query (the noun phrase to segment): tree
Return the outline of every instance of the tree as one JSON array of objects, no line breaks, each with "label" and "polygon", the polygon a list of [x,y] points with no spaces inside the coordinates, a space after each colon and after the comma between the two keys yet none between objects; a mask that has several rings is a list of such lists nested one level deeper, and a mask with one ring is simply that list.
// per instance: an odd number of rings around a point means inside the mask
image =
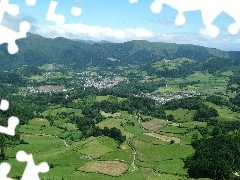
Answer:
[{"label": "tree", "polygon": [[204,107],[199,108],[194,115],[194,119],[193,117],[194,120],[205,119],[213,117],[215,117],[219,116],[219,114],[217,110],[212,107],[202,106]]},{"label": "tree", "polygon": [[175,121],[175,119],[173,115],[174,114],[171,114],[167,115],[167,120],[171,121]]}]

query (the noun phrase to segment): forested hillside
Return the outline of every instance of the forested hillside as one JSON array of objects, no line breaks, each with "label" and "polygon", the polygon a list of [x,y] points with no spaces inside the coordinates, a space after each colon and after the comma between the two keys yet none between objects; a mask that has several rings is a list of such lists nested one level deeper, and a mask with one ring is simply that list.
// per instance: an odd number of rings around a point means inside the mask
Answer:
[{"label": "forested hillside", "polygon": [[[28,34],[27,38],[17,41],[18,45],[21,47],[19,52],[15,55],[9,55],[6,46],[0,46],[0,57],[2,66],[0,68],[1,71],[17,68],[23,65],[42,65],[48,63],[56,63],[68,65],[76,69],[89,67],[90,66],[99,66],[103,68],[121,66],[125,66],[129,64],[140,65],[151,63],[157,60],[166,59],[172,59],[184,57],[196,60],[197,61],[202,61],[211,56],[215,56],[223,58],[228,58],[230,57],[234,59],[237,57],[237,53],[233,52],[229,53],[214,49],[191,45],[183,45],[166,43],[142,41],[138,40],[121,43],[92,43],[90,44],[86,42],[74,41],[62,38],[57,38],[53,39],[49,38],[44,38],[38,35]],[[8,61],[15,62],[9,64]]]}]

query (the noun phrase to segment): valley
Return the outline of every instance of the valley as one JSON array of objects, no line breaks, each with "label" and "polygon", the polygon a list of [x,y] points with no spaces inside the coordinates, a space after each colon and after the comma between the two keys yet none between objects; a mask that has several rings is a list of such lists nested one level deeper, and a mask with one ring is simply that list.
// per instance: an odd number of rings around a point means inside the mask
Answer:
[{"label": "valley", "polygon": [[[12,115],[18,116],[20,120],[16,138],[11,138],[3,135],[0,145],[4,151],[0,153],[0,162],[8,162],[13,167],[8,176],[19,180],[26,164],[16,161],[15,156],[19,150],[24,150],[28,153],[32,153],[36,164],[45,161],[50,165],[50,171],[39,175],[43,180],[108,179],[145,179],[149,180],[158,179],[164,180],[195,179],[235,179],[234,172],[240,172],[240,163],[237,159],[239,143],[240,107],[240,57],[236,56],[237,52],[225,52],[191,45],[163,44],[152,43],[144,41],[133,41],[120,44],[90,44],[58,38],[52,40],[39,37],[32,34],[29,39],[22,41],[23,49],[15,58],[25,60],[20,62],[17,67],[0,72],[1,99],[9,99],[10,105],[9,112],[0,112],[0,124],[6,124],[6,118]],[[62,45],[55,56],[46,48],[56,42]],[[31,43],[39,39],[47,45],[38,51],[37,43],[24,48],[25,41]],[[226,157],[223,161],[219,157]],[[8,58],[3,55],[1,58]]]}]

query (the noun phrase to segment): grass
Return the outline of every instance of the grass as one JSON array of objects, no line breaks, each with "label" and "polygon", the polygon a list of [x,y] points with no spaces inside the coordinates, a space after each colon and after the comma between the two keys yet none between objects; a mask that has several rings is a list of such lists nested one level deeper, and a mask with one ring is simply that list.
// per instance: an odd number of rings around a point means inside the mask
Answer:
[{"label": "grass", "polygon": [[166,60],[158,61],[154,63],[153,62],[153,66],[156,70],[160,70],[158,71],[165,69],[163,68],[172,69],[178,69],[178,67],[181,67],[181,63],[186,62],[191,63],[195,63],[195,61],[187,58],[176,58],[178,59],[170,60]]},{"label": "grass", "polygon": [[49,115],[56,116],[58,112],[60,114],[62,112],[73,113],[77,116],[83,116],[82,113],[81,109],[77,109],[62,107],[52,107],[52,108],[47,110],[42,113],[43,116],[47,116]]},{"label": "grass", "polygon": [[64,124],[59,124],[59,126],[63,128],[67,128],[68,131],[77,130],[78,129],[76,125],[71,123],[62,123]]},{"label": "grass", "polygon": [[103,111],[100,112],[102,116],[103,115],[105,117],[118,117],[122,114],[120,113],[112,113],[114,114],[110,113],[107,113]]},{"label": "grass", "polygon": [[145,133],[146,135],[151,136],[166,142],[171,142],[173,139],[174,142],[179,144],[181,141],[181,139],[180,138],[167,136],[154,133]]},{"label": "grass", "polygon": [[121,131],[124,136],[125,134],[127,138],[132,137],[133,135],[132,133],[125,130],[126,129],[119,125],[122,123],[126,122],[126,120],[122,119],[118,119],[118,117],[114,118],[107,118],[96,125],[99,126],[102,130],[105,126],[106,127],[110,128],[115,127],[121,130]]},{"label": "grass", "polygon": [[41,129],[41,126],[27,125],[23,125],[19,127],[17,127],[17,131],[18,129],[20,133],[29,134],[39,134]]},{"label": "grass", "polygon": [[30,120],[28,124],[30,125],[37,126],[49,126],[50,124],[48,120],[43,118],[35,118],[31,120]]},{"label": "grass", "polygon": [[136,165],[142,167],[147,167],[155,170],[162,173],[173,174],[186,175],[186,169],[184,169],[184,164],[182,160],[180,159],[184,158],[193,153],[193,150],[191,146],[173,144],[169,145],[154,145],[140,146],[135,143],[135,147],[139,147],[137,149],[137,158]]},{"label": "grass", "polygon": [[136,164],[142,167],[144,167],[151,168],[160,173],[164,173],[168,174],[173,175],[187,176],[187,171],[188,170],[184,169],[184,162],[180,159],[171,159],[167,160],[158,162],[146,162],[136,161]]},{"label": "grass", "polygon": [[82,154],[88,155],[93,158],[98,158],[104,155],[109,152],[114,151],[115,151],[117,147],[117,144],[113,139],[103,136],[99,137],[93,138],[92,139],[88,141],[88,140],[83,143],[73,143],[72,148],[76,151]]},{"label": "grass", "polygon": [[96,101],[99,102],[103,101],[108,99],[109,96],[96,96]]},{"label": "grass", "polygon": [[205,104],[216,109],[218,112],[220,117],[217,119],[222,120],[231,120],[229,121],[236,120],[240,120],[240,113],[235,112],[231,111],[228,107],[224,106],[219,106],[214,104],[210,102],[205,102]]},{"label": "grass", "polygon": [[[52,166],[49,172],[40,175],[41,178],[52,179],[52,178],[61,180],[62,178],[71,180],[80,179],[103,179],[110,180],[147,179],[151,180],[156,179],[186,179],[186,169],[183,168],[183,163],[182,159],[193,153],[192,147],[188,145],[192,140],[192,135],[196,131],[188,132],[187,130],[197,124],[206,125],[199,122],[195,122],[191,121],[194,111],[182,109],[170,112],[175,113],[176,117],[185,118],[184,123],[179,123],[183,127],[172,126],[164,121],[156,120],[141,122],[150,129],[155,126],[159,132],[163,135],[182,139],[180,144],[171,144],[143,133],[148,133],[150,132],[139,127],[136,118],[126,112],[122,111],[118,114],[104,114],[107,116],[112,116],[112,118],[108,117],[97,125],[101,128],[108,127],[117,127],[129,138],[136,150],[136,158],[135,165],[131,165],[133,160],[133,151],[128,145],[126,140],[120,147],[116,141],[108,137],[103,136],[97,137],[91,137],[84,140],[77,140],[81,135],[74,124],[68,123],[66,118],[57,118],[57,113],[64,112],[69,112],[78,113],[81,117],[81,110],[77,109],[55,106],[43,113],[45,115],[51,114],[54,118],[54,122],[57,126],[49,126],[48,120],[36,118],[30,120],[29,124],[21,126],[17,129],[22,133],[21,138],[29,144],[20,144],[8,152],[8,161],[16,171],[10,173],[11,177],[22,174],[25,164],[17,162],[14,157],[19,150],[24,150],[28,153],[32,153],[34,157],[36,164],[45,161]],[[66,147],[63,141],[60,137],[64,139],[70,147]],[[127,122],[134,122],[135,126],[127,124]],[[42,124],[46,126],[40,134]]]},{"label": "grass", "polygon": [[[218,76],[214,75],[204,72],[196,71],[195,73],[188,76],[184,78],[173,78],[175,79],[168,78],[166,79],[167,85],[167,87],[165,87],[159,88],[158,92],[161,93],[168,93],[166,94],[174,93],[178,91],[194,90],[200,93],[207,94],[211,94],[220,93],[225,94],[226,90],[226,86],[229,79],[230,72],[222,73],[224,74],[219,74]],[[184,87],[181,90],[179,87],[180,84],[189,84],[194,81],[194,82],[198,82],[198,83]]]},{"label": "grass", "polygon": [[176,126],[167,125],[162,128],[161,129],[159,132],[165,134],[176,134],[174,135],[178,134],[182,134],[186,132],[187,128]]},{"label": "grass", "polygon": [[79,171],[75,171],[71,177],[70,178],[70,179],[75,180],[75,179],[98,180],[100,179],[105,180],[129,180],[131,179],[136,180],[134,179],[141,180],[146,180],[142,173],[139,171],[126,171],[125,173],[118,177],[115,177],[103,174],[97,173],[90,173]]},{"label": "grass", "polygon": [[[128,145],[126,140],[120,147],[113,139],[104,136],[96,137],[91,137],[84,140],[78,141],[78,137],[82,134],[76,130],[75,125],[67,122],[65,119],[55,119],[54,121],[57,126],[48,126],[49,122],[45,119],[41,120],[36,118],[30,121],[28,125],[20,126],[19,130],[24,133],[21,138],[29,144],[21,144],[17,146],[8,153],[9,161],[16,170],[10,174],[12,177],[21,174],[23,170],[24,164],[14,161],[16,152],[23,149],[28,153],[32,153],[37,164],[44,160],[53,166],[49,172],[40,175],[41,179],[43,177],[50,179],[53,178],[61,180],[62,178],[67,179],[120,179],[124,180],[133,179],[184,179],[187,170],[183,168],[183,162],[181,159],[191,154],[194,150],[188,145],[192,140],[192,134],[182,135],[186,132],[187,128],[163,124],[160,120],[147,121],[145,125],[154,126],[161,125],[160,129],[161,133],[170,136],[181,138],[180,145],[165,142],[157,138],[144,134],[150,132],[139,127],[136,118],[125,112],[121,112],[113,118],[107,118],[97,125],[102,128],[107,127],[117,127],[129,138],[134,138],[130,140],[137,151],[136,156],[135,166],[131,166],[133,159],[133,151]],[[55,116],[57,112],[68,111],[74,111],[70,108],[54,107],[48,111]],[[181,116],[187,115],[193,111],[182,110]],[[64,138],[71,148],[66,147],[63,140],[58,137]],[[42,131],[39,135],[42,124],[46,126]],[[134,122],[135,126],[128,125],[127,122]],[[193,121],[180,124],[186,126]],[[70,140],[72,136],[74,140]],[[124,126],[121,126],[121,121]],[[193,126],[191,123],[189,126]],[[66,132],[64,129],[66,126]]]},{"label": "grass", "polygon": [[64,129],[61,129],[55,126],[50,126],[52,127],[49,127],[45,129],[42,130],[42,133],[45,134],[55,136],[60,136],[64,131]]},{"label": "grass", "polygon": [[145,132],[149,132],[150,131],[139,128],[139,126],[137,123],[135,126],[124,124],[123,127],[125,131],[129,132],[133,135],[138,135]]},{"label": "grass", "polygon": [[21,163],[15,160],[15,154],[20,150],[24,150],[27,154],[31,153],[33,155],[36,165],[44,161],[53,166],[48,173],[41,174],[40,177],[52,178],[53,177],[57,179],[61,179],[62,177],[67,178],[78,167],[86,162],[83,155],[77,152],[72,151],[66,147],[61,139],[50,136],[28,135],[21,135],[21,138],[29,144],[21,144],[10,150],[7,154],[8,158],[7,162],[9,162],[14,170],[9,173],[9,177],[14,177],[18,175],[22,175],[23,170],[26,165],[25,163]]},{"label": "grass", "polygon": [[[109,95],[105,96],[96,96],[96,101],[99,102],[104,101],[102,100],[107,100],[109,96]],[[124,100],[127,98],[124,98],[118,97],[118,100],[119,102]]]},{"label": "grass", "polygon": [[100,160],[106,160],[104,161],[111,160],[116,160],[129,164],[133,163],[132,162],[133,157],[132,152],[131,150],[126,150],[118,149],[117,151],[113,151],[109,152],[104,155],[100,157]]},{"label": "grass", "polygon": [[155,132],[162,128],[162,127],[168,123],[168,122],[164,120],[155,119],[147,122],[145,122],[141,123],[141,124],[145,129],[150,130]]},{"label": "grass", "polygon": [[191,110],[185,109],[179,108],[179,109],[172,111],[174,110],[167,110],[165,111],[167,115],[172,114],[174,117],[176,121],[181,122],[185,122],[192,121],[192,120],[194,116],[195,111],[194,110],[190,111]]}]

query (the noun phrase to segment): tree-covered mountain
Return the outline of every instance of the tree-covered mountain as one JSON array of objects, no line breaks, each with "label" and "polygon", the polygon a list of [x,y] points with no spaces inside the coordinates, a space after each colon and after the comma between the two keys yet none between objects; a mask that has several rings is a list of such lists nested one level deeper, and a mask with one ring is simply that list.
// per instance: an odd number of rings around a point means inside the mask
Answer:
[{"label": "tree-covered mountain", "polygon": [[135,40],[122,43],[112,43],[108,42],[102,43],[90,43],[79,41],[75,41],[59,37],[54,39],[41,37],[41,36],[33,34],[28,34],[27,38],[16,41],[20,48],[19,53],[10,56],[5,45],[0,46],[0,56],[1,64],[0,71],[8,70],[17,68],[23,65],[42,65],[48,63],[66,64],[76,69],[79,69],[91,66],[107,67],[108,66],[114,67],[119,66],[126,66],[129,64],[140,65],[144,65],[155,62],[155,61],[165,59],[173,59],[185,57],[197,61],[203,61],[209,57],[216,56],[214,57],[225,58],[239,59],[238,52],[226,52],[215,49],[192,45],[183,45],[171,43],[154,42],[150,42],[143,40]]}]

